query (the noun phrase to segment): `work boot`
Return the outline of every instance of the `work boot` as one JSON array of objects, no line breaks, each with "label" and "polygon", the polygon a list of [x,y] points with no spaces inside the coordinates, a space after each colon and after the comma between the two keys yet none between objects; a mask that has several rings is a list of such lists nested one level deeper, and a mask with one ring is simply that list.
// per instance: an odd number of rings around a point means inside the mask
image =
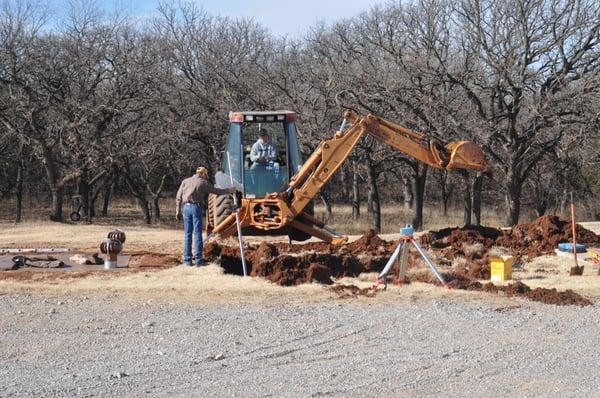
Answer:
[{"label": "work boot", "polygon": [[196,263],[196,267],[200,267],[206,265],[205,261],[203,260],[198,261]]}]

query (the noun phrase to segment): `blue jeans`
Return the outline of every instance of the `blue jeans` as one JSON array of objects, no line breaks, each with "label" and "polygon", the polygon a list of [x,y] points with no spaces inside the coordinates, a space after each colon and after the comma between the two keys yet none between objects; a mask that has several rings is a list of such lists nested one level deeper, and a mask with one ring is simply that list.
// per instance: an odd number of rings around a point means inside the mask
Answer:
[{"label": "blue jeans", "polygon": [[192,233],[194,236],[196,265],[200,265],[203,261],[203,255],[202,226],[203,210],[201,205],[197,204],[188,204],[184,204],[183,214],[184,234],[184,262],[187,264],[191,264],[192,260]]}]

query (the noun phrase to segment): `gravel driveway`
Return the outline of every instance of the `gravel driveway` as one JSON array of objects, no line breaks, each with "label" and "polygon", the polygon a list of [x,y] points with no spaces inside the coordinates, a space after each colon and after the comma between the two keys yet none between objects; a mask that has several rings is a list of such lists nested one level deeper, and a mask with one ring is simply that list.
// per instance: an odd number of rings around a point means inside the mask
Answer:
[{"label": "gravel driveway", "polygon": [[48,298],[18,294],[0,295],[0,396],[128,396],[188,397],[193,396],[498,396],[595,396],[600,388],[598,336],[600,313],[599,307],[560,307],[515,301],[515,307],[499,307],[435,300],[422,303],[408,303],[363,305],[350,300],[310,305],[244,305],[206,306],[160,303],[134,303],[119,297],[72,297]]}]

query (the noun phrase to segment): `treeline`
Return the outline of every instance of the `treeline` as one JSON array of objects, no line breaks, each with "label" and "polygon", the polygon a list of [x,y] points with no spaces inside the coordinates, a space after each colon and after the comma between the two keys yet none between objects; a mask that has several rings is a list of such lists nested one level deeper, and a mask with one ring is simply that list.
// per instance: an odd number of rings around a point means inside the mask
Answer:
[{"label": "treeline", "polygon": [[16,222],[21,219],[23,199],[27,194],[49,203],[51,220],[64,220],[64,203],[73,194],[81,195],[85,218],[108,214],[113,195],[135,197],[147,224],[160,219],[160,204],[199,163],[215,170],[226,139],[228,111],[236,110],[292,109],[300,114],[300,136],[305,156],[338,128],[343,108],[373,113],[420,131],[441,142],[468,138],[478,143],[486,153],[493,169],[493,178],[462,172],[447,173],[431,170],[367,137],[320,198],[326,203],[352,203],[358,213],[360,200],[366,200],[376,229],[380,227],[380,201],[397,202],[414,209],[414,225],[421,226],[424,200],[447,208],[451,203],[462,203],[466,223],[479,223],[482,203],[505,212],[507,226],[517,223],[525,205],[540,214],[563,209],[572,190],[580,200],[587,198],[590,212],[598,212],[598,168],[600,157],[600,3],[593,0],[429,0],[387,3],[331,25],[318,24],[300,39],[278,37],[251,20],[211,16],[192,5],[160,5],[156,17],[143,23],[125,15],[104,15],[90,3],[78,3],[59,24],[35,1],[0,0],[0,198],[14,197]]}]

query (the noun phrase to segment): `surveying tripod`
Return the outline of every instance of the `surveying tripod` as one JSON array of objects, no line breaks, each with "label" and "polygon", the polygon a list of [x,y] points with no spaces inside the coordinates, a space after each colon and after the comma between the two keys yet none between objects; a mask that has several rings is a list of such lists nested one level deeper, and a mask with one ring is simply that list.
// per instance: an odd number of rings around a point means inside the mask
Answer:
[{"label": "surveying tripod", "polygon": [[412,224],[407,224],[404,228],[400,228],[400,242],[378,277],[377,283],[376,285],[382,284],[387,285],[387,277],[394,264],[400,256],[400,263],[399,280],[402,280],[406,274],[408,262],[409,248],[411,243],[416,248],[420,255],[435,275],[438,280],[446,287],[448,287],[443,278],[425,252],[414,238],[413,235],[414,230]]}]

